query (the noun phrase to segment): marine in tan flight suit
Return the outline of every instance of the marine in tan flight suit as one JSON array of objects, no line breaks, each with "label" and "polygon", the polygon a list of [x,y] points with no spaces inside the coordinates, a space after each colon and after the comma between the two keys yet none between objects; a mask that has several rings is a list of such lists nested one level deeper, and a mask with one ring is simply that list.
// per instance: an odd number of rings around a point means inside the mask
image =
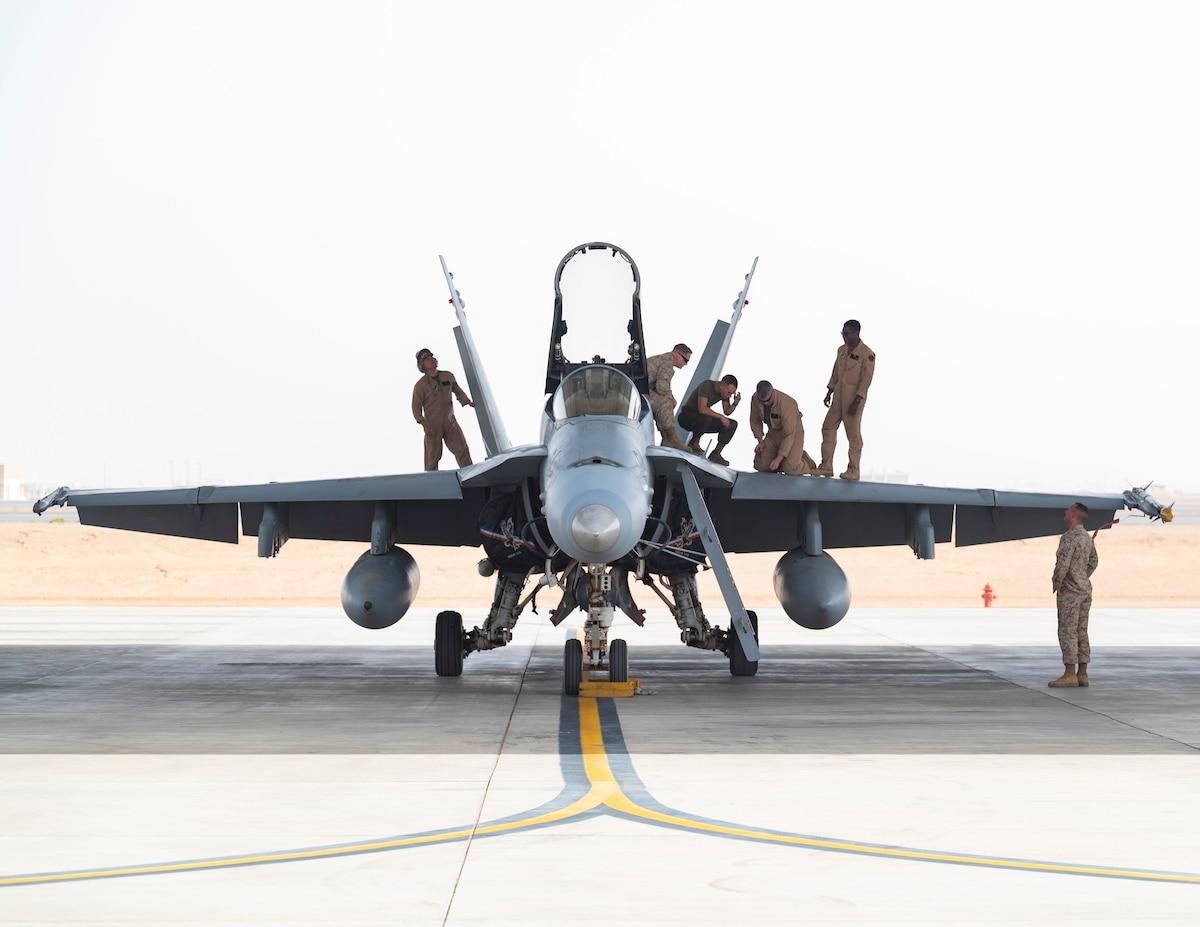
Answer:
[{"label": "marine in tan flight suit", "polygon": [[454,415],[452,396],[456,396],[461,405],[473,407],[474,403],[467,394],[457,383],[452,373],[438,369],[437,359],[428,348],[423,348],[416,353],[418,368],[424,373],[413,388],[412,411],[415,421],[424,428],[424,470],[438,470],[443,444],[453,454],[459,467],[470,465],[472,461],[465,437]]},{"label": "marine in tan flight suit", "polygon": [[861,424],[863,410],[875,370],[876,355],[859,337],[861,327],[859,321],[850,319],[842,327],[843,346],[839,347],[823,403],[828,409],[822,428],[821,462],[816,472],[822,476],[833,476],[833,459],[839,426],[844,425],[849,446],[847,470],[839,475],[843,479],[859,480],[862,445]]},{"label": "marine in tan flight suit", "polygon": [[1089,685],[1087,666],[1090,661],[1090,642],[1088,636],[1088,622],[1092,597],[1091,577],[1099,562],[1092,538],[1083,527],[1090,511],[1082,503],[1074,503],[1064,511],[1064,521],[1069,527],[1059,540],[1052,583],[1057,599],[1058,635],[1064,666],[1064,674],[1047,684],[1052,687],[1085,687]]},{"label": "marine in tan flight suit", "polygon": [[690,359],[692,351],[686,344],[679,343],[669,352],[652,356],[647,359],[648,378],[650,391],[648,397],[657,427],[662,436],[662,446],[688,451],[688,446],[678,439],[674,411],[677,404],[671,388],[671,383],[674,371],[686,365]]},{"label": "marine in tan flight suit", "polygon": [[750,423],[751,430],[757,440],[753,466],[757,472],[779,472],[791,475],[810,475],[815,469],[815,463],[804,450],[804,431],[801,412],[795,399],[775,388],[769,381],[761,380],[757,385],[755,393],[751,400]]}]

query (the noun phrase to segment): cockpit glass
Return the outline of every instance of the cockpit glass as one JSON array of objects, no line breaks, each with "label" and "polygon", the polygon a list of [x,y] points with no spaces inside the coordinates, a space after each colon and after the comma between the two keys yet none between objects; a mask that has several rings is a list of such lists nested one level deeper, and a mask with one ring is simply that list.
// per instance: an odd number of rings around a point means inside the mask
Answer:
[{"label": "cockpit glass", "polygon": [[553,410],[556,419],[589,415],[620,416],[636,420],[640,409],[640,399],[631,380],[619,371],[603,366],[588,366],[574,371],[564,379],[554,397]]}]

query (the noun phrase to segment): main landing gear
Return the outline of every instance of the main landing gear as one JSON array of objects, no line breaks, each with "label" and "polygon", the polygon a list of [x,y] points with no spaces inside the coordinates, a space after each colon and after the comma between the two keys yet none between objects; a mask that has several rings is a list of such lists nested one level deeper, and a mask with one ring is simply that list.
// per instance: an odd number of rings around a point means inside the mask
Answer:
[{"label": "main landing gear", "polygon": [[[556,625],[575,607],[587,610],[581,636],[566,640],[563,651],[563,691],[570,696],[579,696],[585,669],[601,673],[606,669],[608,683],[630,684],[628,644],[624,639],[607,639],[618,606],[639,624],[644,613],[633,605],[624,573],[614,582],[612,574],[601,567],[574,572],[565,585],[562,604],[550,614]],[[496,601],[484,627],[465,633],[460,612],[444,611],[436,616],[434,651],[437,676],[461,677],[465,656],[475,651],[505,646],[511,639],[513,626],[525,602],[520,599],[525,576],[506,573],[497,583]],[[712,626],[705,617],[692,572],[668,576],[672,596],[668,598],[654,584],[650,584],[670,609],[678,625],[682,642],[690,647],[719,652],[728,658],[730,675],[741,677],[756,676],[759,660],[748,658],[742,636],[731,625],[728,630]],[[755,645],[758,641],[758,620],[755,612],[747,611]]]}]

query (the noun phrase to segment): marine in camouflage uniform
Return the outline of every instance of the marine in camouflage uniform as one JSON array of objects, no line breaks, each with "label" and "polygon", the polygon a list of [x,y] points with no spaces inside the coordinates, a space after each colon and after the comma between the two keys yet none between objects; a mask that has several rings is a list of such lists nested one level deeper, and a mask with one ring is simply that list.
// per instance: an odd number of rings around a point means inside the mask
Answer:
[{"label": "marine in camouflage uniform", "polygon": [[1074,503],[1063,513],[1068,529],[1061,537],[1058,545],[1052,583],[1057,599],[1058,635],[1064,666],[1064,675],[1048,684],[1052,687],[1088,686],[1087,666],[1090,661],[1090,644],[1088,636],[1088,621],[1092,599],[1092,588],[1090,577],[1097,567],[1098,558],[1092,538],[1082,526],[1088,515],[1088,509],[1080,503]]},{"label": "marine in camouflage uniform", "polygon": [[751,397],[750,428],[757,440],[753,468],[761,472],[780,472],[791,475],[809,475],[815,468],[815,463],[804,450],[804,431],[801,412],[795,399],[773,387],[768,380],[758,382],[755,394]]},{"label": "marine in camouflage uniform", "polygon": [[647,359],[648,378],[650,391],[648,397],[656,425],[662,436],[662,446],[683,450],[688,450],[687,446],[677,436],[674,410],[678,402],[673,395],[671,384],[674,371],[686,365],[690,359],[692,351],[686,344],[679,343],[669,352],[652,356]]},{"label": "marine in camouflage uniform", "polygon": [[839,347],[823,403],[829,410],[822,425],[821,462],[817,470],[818,475],[833,477],[833,456],[836,446],[838,427],[844,425],[849,447],[847,470],[839,475],[844,479],[859,479],[862,446],[861,423],[868,391],[874,375],[876,355],[859,337],[861,327],[859,321],[851,319],[845,322],[842,329],[843,346]]},{"label": "marine in camouflage uniform", "polygon": [[424,374],[413,387],[412,413],[416,422],[425,430],[424,447],[424,470],[438,470],[443,444],[453,454],[459,467],[470,465],[472,460],[465,437],[454,416],[452,396],[456,396],[462,406],[475,406],[469,396],[457,383],[452,373],[438,369],[436,357],[426,347],[417,352],[417,364]]}]

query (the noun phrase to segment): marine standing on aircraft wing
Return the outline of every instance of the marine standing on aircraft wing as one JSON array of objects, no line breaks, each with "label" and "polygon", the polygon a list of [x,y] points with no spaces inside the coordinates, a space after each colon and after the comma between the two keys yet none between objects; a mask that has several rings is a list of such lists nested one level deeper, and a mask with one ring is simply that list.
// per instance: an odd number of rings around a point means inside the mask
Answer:
[{"label": "marine standing on aircraft wing", "polygon": [[[954,539],[959,546],[1057,534],[1064,505],[1078,501],[1090,507],[1089,528],[1108,521],[1119,506],[1169,521],[1172,513],[1141,488],[1118,495],[1062,495],[819,480],[737,471],[671,447],[657,447],[649,403],[638,268],[629,255],[615,245],[594,241],[572,249],[558,264],[539,444],[514,447],[509,442],[467,324],[464,302],[441,260],[459,325],[454,329],[487,455],[485,461],[449,471],[236,486],[132,490],[56,490],[34,505],[39,514],[52,505],[74,505],[82,524],[236,543],[239,531],[258,538],[259,557],[275,557],[291,537],[366,542],[370,546],[349,569],[342,587],[342,608],[363,628],[383,629],[403,618],[419,591],[419,569],[402,544],[482,547],[481,574],[494,577],[493,600],[483,625],[466,632],[459,612],[444,611],[437,616],[433,661],[439,676],[459,676],[466,655],[507,645],[522,612],[542,589],[554,589],[559,598],[549,617],[556,626],[577,608],[583,613],[585,643],[573,638],[564,644],[564,691],[578,694],[585,661],[618,682],[628,679],[628,650],[624,640],[608,638],[619,612],[640,626],[648,619],[631,594],[631,581],[647,587],[669,611],[686,645],[725,654],[733,675],[750,676],[757,671],[759,652],[754,616],[744,609],[725,552],[782,551],[774,576],[775,593],[792,621],[813,630],[833,626],[850,608],[850,584],[827,550],[841,547],[907,545],[923,560],[934,557],[935,543]],[[629,303],[620,356],[570,363],[562,344],[568,330],[562,272],[572,264],[623,269]],[[691,386],[719,377],[758,259],[736,299],[731,322],[718,321],[695,369]],[[729,616],[728,630],[711,623],[700,601],[695,575],[703,568],[714,571]],[[574,284],[570,295],[611,291]],[[624,310],[614,304],[602,318],[617,318]]]},{"label": "marine standing on aircraft wing", "polygon": [[833,458],[839,426],[844,426],[848,444],[848,464],[840,479],[859,480],[862,446],[861,424],[869,389],[875,372],[876,354],[860,338],[861,325],[857,320],[851,319],[844,323],[841,333],[844,343],[838,350],[823,403],[828,409],[822,428],[821,461],[817,469],[818,476],[833,476]]},{"label": "marine standing on aircraft wing", "polygon": [[452,398],[457,397],[463,407],[473,407],[474,403],[458,384],[452,373],[439,369],[437,357],[426,347],[416,351],[417,367],[423,374],[413,387],[412,412],[416,422],[424,429],[424,467],[426,471],[437,470],[442,454],[443,445],[452,452],[459,467],[470,465],[472,460],[465,436],[454,415]]}]

